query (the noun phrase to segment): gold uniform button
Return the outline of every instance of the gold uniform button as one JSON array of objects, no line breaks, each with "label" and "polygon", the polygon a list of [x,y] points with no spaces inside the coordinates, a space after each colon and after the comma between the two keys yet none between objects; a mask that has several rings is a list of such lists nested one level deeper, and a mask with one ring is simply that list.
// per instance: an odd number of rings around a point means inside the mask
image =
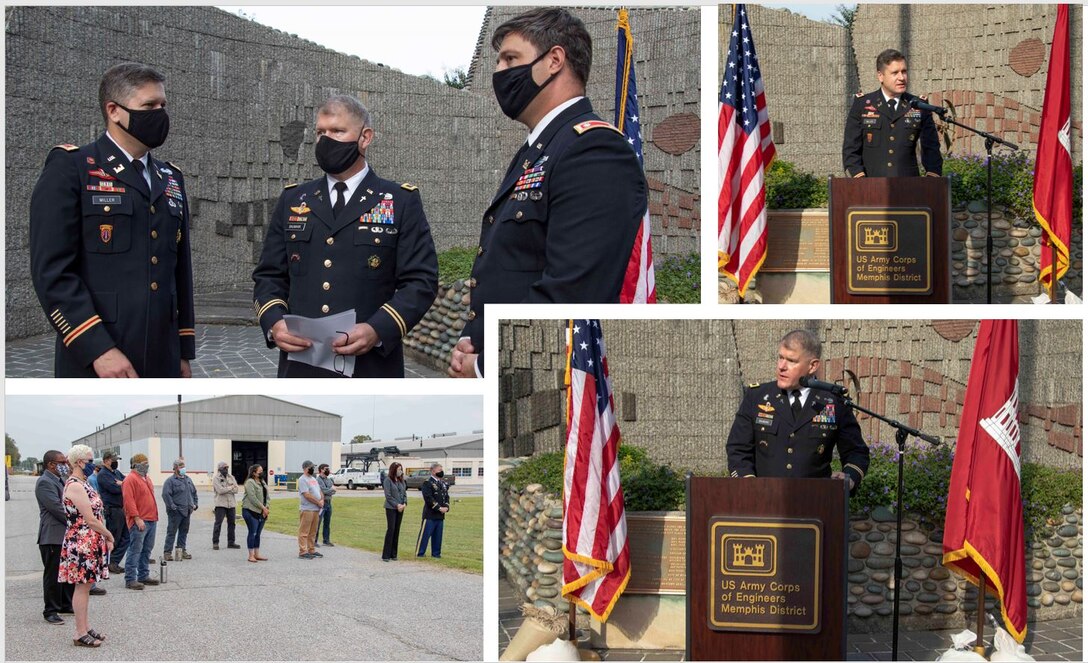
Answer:
[{"label": "gold uniform button", "polygon": [[493,215],[489,215],[487,220],[489,224],[493,224],[494,222],[494,217]]},{"label": "gold uniform button", "polygon": [[105,205],[103,209],[104,212],[109,212],[111,211],[111,207],[109,205]]},{"label": "gold uniform button", "polygon": [[321,307],[321,311],[324,313],[328,313],[329,311],[330,310],[328,305],[324,305]]},{"label": "gold uniform button", "polygon": [[477,248],[479,249],[478,250],[477,254],[478,256],[483,254],[484,250],[482,246],[481,246]]},{"label": "gold uniform button", "polygon": [[334,243],[334,238],[330,237],[326,239],[326,244],[329,245],[333,245]]},{"label": "gold uniform button", "polygon": [[156,256],[152,256],[151,260],[151,264],[153,265],[157,265],[158,263],[158,259]]},{"label": "gold uniform button", "polygon": [[890,141],[894,141],[895,139],[895,137],[894,136],[890,136],[889,139]]},{"label": "gold uniform button", "polygon": [[515,215],[515,219],[520,219],[523,217],[523,213],[522,211],[518,211]]},{"label": "gold uniform button", "polygon": [[888,162],[887,165],[888,167],[892,167],[894,165],[890,162]]},{"label": "gold uniform button", "polygon": [[158,286],[157,282],[151,282],[150,287],[152,291],[156,291],[158,290]]},{"label": "gold uniform button", "polygon": [[332,261],[328,259],[327,258],[324,262],[324,266],[329,269],[332,265]]},{"label": "gold uniform button", "polygon": [[888,150],[889,154],[894,154],[894,149],[890,149]]},{"label": "gold uniform button", "polygon": [[468,319],[471,320],[475,319],[477,313],[473,310],[469,312]]},{"label": "gold uniform button", "polygon": [[296,234],[292,233],[290,237],[291,240],[295,240],[297,236]]},{"label": "gold uniform button", "polygon": [[322,288],[327,291],[330,290],[331,286],[329,282],[325,282],[322,284]]},{"label": "gold uniform button", "polygon": [[156,213],[156,209],[154,205],[151,205],[150,208],[150,212],[151,214],[155,214]]},{"label": "gold uniform button", "polygon": [[787,470],[792,470],[792,464],[787,464],[786,467]]},{"label": "gold uniform button", "polygon": [[792,433],[788,436],[791,438],[795,437],[794,436],[794,434]]},{"label": "gold uniform button", "polygon": [[381,242],[380,238],[375,238],[374,241],[375,244],[380,244]]},{"label": "gold uniform button", "polygon": [[792,448],[788,448],[787,451],[790,454],[794,453]]},{"label": "gold uniform button", "polygon": [[152,230],[151,233],[151,238],[153,239],[157,239],[158,235],[157,231],[156,230]]}]

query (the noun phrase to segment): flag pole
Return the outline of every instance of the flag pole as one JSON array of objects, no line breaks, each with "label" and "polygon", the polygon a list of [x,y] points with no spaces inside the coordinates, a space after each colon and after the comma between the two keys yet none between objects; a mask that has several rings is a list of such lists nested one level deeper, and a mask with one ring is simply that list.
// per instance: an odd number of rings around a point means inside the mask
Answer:
[{"label": "flag pole", "polygon": [[1053,241],[1049,241],[1050,248],[1052,269],[1048,286],[1049,303],[1053,304],[1057,304],[1056,297],[1057,290],[1056,285],[1058,267],[1056,246]]},{"label": "flag pole", "polygon": [[[571,318],[568,322],[567,335],[567,348],[564,377],[564,385],[567,397],[567,430],[569,436],[570,425],[572,416],[571,393],[572,384],[571,375],[571,367],[573,344],[573,332],[574,322]],[[576,638],[576,604],[568,599],[568,641],[577,647]],[[566,528],[566,498],[562,499],[564,531]]]},{"label": "flag pole", "polygon": [[975,652],[981,656],[985,656],[985,647],[983,635],[985,622],[985,580],[981,573],[979,576],[979,585],[977,613],[977,633],[975,647]]}]

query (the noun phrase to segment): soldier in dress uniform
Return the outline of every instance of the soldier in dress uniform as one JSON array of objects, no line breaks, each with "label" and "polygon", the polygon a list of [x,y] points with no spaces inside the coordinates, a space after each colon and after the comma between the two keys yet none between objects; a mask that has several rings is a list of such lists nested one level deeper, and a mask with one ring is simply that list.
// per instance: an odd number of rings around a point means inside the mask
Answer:
[{"label": "soldier in dress uniform", "polygon": [[635,152],[617,128],[599,118],[584,95],[592,57],[592,41],[581,20],[560,7],[529,10],[496,28],[491,45],[498,53],[492,85],[503,113],[530,128],[529,136],[516,153],[492,201],[484,213],[478,253],[469,282],[472,289],[470,319],[451,357],[449,375],[456,377],[483,376],[483,306],[488,303],[617,303],[637,231],[647,207],[647,184]]},{"label": "soldier in dress uniform", "polygon": [[[847,407],[842,398],[829,392],[801,387],[799,381],[804,376],[815,376],[820,364],[821,343],[810,331],[796,330],[786,335],[779,344],[776,381],[749,385],[733,423],[726,446],[730,477],[838,478],[846,481],[852,494],[857,488],[869,466],[869,452],[851,408]],[[843,470],[831,472],[832,450],[837,447]]]},{"label": "soldier in dress uniform", "polygon": [[149,151],[165,143],[169,128],[163,74],[143,64],[122,63],[107,70],[100,81],[99,104],[107,129],[97,141],[83,146],[57,145],[49,154],[31,198],[29,218],[32,280],[41,304],[56,334],[55,377],[191,377],[189,361],[195,358],[194,306],[190,246],[190,216],[182,172],[176,165],[154,159]]},{"label": "soldier in dress uniform", "polygon": [[904,56],[894,49],[886,49],[876,58],[877,75],[881,88],[868,94],[857,93],[846,121],[843,144],[843,166],[849,177],[902,177],[919,175],[916,145],[921,144],[922,162],[926,176],[941,176],[943,160],[936,130],[931,111],[910,109],[910,100],[917,98],[926,102],[925,97],[917,97],[907,92],[907,68]]},{"label": "soldier in dress uniform", "polygon": [[402,341],[432,305],[437,292],[437,257],[417,186],[380,179],[368,163],[364,154],[374,135],[369,112],[354,96],[338,95],[329,98],[317,111],[315,155],[325,175],[315,180],[285,187],[273,212],[259,263],[252,276],[255,282],[254,308],[269,347],[280,347],[279,377],[336,377],[339,373],[288,360],[288,354],[310,347],[311,340],[289,334],[283,316],[289,313],[314,319],[354,309],[357,323],[332,345],[336,355],[356,355],[353,377],[404,377]]}]

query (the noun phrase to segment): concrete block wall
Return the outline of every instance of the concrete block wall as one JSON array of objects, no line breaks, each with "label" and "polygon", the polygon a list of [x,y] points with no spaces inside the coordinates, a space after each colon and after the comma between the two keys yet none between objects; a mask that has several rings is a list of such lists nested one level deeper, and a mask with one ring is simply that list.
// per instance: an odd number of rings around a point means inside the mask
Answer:
[{"label": "concrete block wall", "polygon": [[[625,441],[646,448],[656,461],[708,474],[726,471],[724,444],[746,384],[772,380],[778,340],[791,329],[808,328],[823,340],[823,378],[842,381],[847,370],[859,377],[858,403],[954,443],[978,327],[975,321],[770,320],[766,321],[696,320],[602,321],[619,423]],[[1020,321],[1020,418],[1024,460],[1065,468],[1082,468],[1083,446],[1082,428],[1081,321]],[[500,326],[500,455],[515,456],[562,449],[565,430],[563,379],[565,322],[564,321],[503,321]],[[866,440],[893,443],[893,434],[875,419],[859,418]]]}]

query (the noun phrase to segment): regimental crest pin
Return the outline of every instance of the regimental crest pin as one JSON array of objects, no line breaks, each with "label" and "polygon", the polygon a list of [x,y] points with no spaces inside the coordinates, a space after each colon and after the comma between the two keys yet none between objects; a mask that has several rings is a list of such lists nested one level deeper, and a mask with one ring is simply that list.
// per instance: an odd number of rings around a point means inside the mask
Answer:
[{"label": "regimental crest pin", "polygon": [[368,266],[372,269],[377,269],[381,263],[381,259],[376,255],[371,255],[368,260]]}]

